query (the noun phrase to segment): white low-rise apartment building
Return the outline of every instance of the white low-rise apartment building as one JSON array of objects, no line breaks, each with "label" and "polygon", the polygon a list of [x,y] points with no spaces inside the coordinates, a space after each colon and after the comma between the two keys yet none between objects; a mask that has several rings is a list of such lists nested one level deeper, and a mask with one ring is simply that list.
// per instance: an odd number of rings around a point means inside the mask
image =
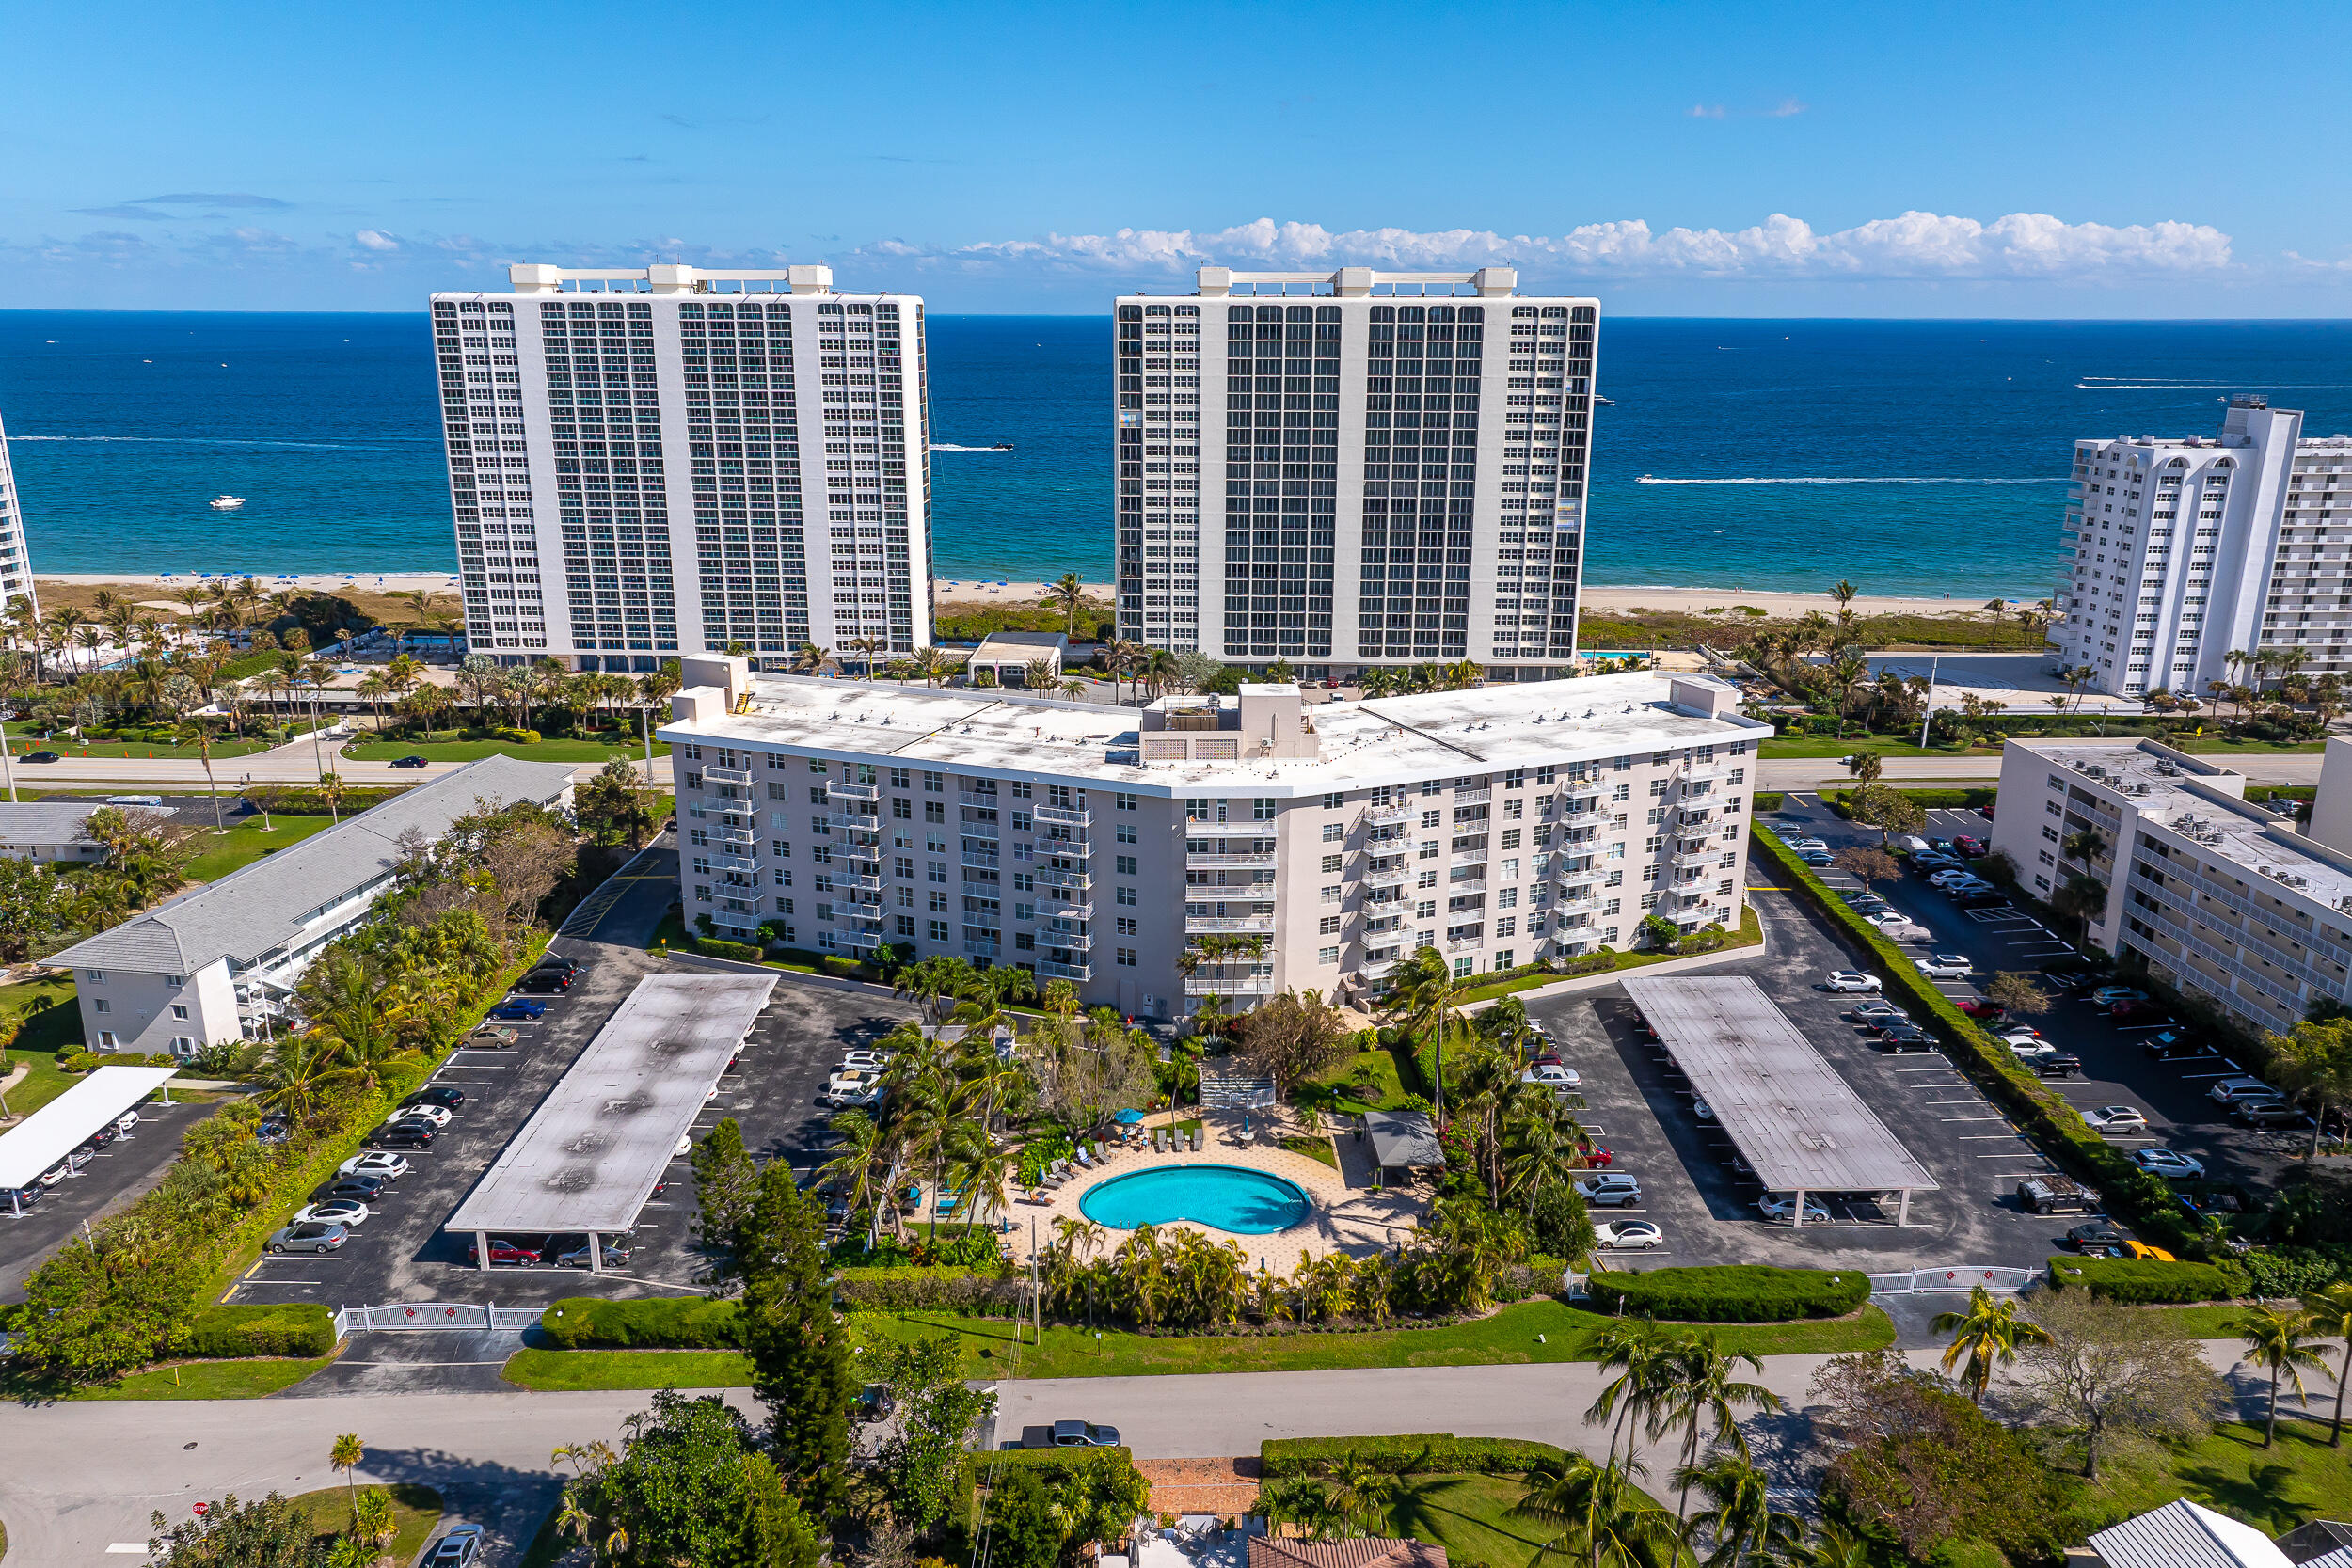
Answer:
[{"label": "white low-rise apartment building", "polygon": [[508,293],[437,293],[430,301],[469,646],[511,665],[554,656],[576,670],[642,673],[680,654],[741,646],[760,664],[783,666],[808,641],[844,654],[909,652],[930,641],[930,482],[922,298],[906,294],[836,293],[829,266],[716,271],[679,265],[583,270],[518,263]]},{"label": "white low-rise apartment building", "polygon": [[2270,408],[2262,396],[2233,397],[2217,437],[2126,436],[2076,442],[2062,543],[2071,556],[2055,593],[2062,616],[2048,628],[2047,652],[2056,668],[2087,670],[2091,689],[2134,697],[2160,689],[2205,698],[2209,683],[2251,684],[2251,676],[2229,655],[2274,649],[2299,654],[2302,673],[2352,676],[2352,437],[2304,438],[2300,412]]},{"label": "white low-rise apartment building", "polygon": [[56,955],[47,961],[73,972],[87,1049],[190,1054],[212,1043],[273,1037],[288,1017],[292,990],[322,947],[365,923],[392,880],[408,834],[433,840],[478,805],[532,802],[569,811],[572,766],[526,762],[501,755],[478,760],[166,902]]},{"label": "white low-rise apartment building", "polygon": [[1153,1019],[1182,1016],[1204,994],[1242,1006],[1286,989],[1365,989],[1422,945],[1441,950],[1463,975],[1637,942],[1643,917],[1655,912],[1686,931],[1740,922],[1756,750],[1771,728],[1738,713],[1736,690],[1713,679],[1643,673],[1311,705],[1295,685],[1245,685],[1236,698],[1168,697],[1140,710],[1000,693],[752,674],[739,658],[693,657],[662,735],[675,748],[683,907],[727,937],[750,939],[765,925],[801,948],[866,955],[886,942],[1072,981],[1083,1001]]},{"label": "white low-rise apartment building", "polygon": [[1158,648],[1200,651],[1260,670],[1284,660],[1311,679],[1370,666],[1476,660],[1497,679],[1544,679],[1573,672],[1599,309],[1597,298],[1519,294],[1513,268],[1454,272],[1242,272],[1205,266],[1192,294],[1116,299],[1114,451],[1120,637]]},{"label": "white low-rise apartment building", "polygon": [[25,601],[37,617],[39,611],[22,506],[9,459],[5,423],[0,421],[0,610],[6,610],[20,599]]},{"label": "white low-rise apartment building", "polygon": [[[1992,847],[2014,860],[2026,887],[2044,900],[2074,876],[2089,875],[2106,886],[2105,904],[2090,924],[2090,940],[2110,953],[2137,953],[2159,978],[2182,990],[2208,996],[2250,1029],[2284,1032],[2317,1000],[2352,1001],[2352,743],[2330,739],[2310,832],[2297,832],[2296,821],[2244,800],[2245,776],[2210,761],[2146,740],[2131,746],[2011,740],[2004,752]],[[2092,832],[2098,851],[2087,863],[2071,854]]]},{"label": "white low-rise apartment building", "polygon": [[82,864],[103,859],[104,847],[87,838],[84,826],[88,816],[103,806],[88,800],[0,803],[0,857]]}]

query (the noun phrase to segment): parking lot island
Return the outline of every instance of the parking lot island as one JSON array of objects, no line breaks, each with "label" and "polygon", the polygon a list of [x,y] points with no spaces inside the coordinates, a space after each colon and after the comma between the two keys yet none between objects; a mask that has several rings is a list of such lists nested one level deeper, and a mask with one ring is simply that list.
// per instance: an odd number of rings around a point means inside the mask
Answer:
[{"label": "parking lot island", "polygon": [[1764,1204],[1784,1194],[1792,1227],[1803,1227],[1809,1194],[1842,1193],[1898,1196],[1896,1225],[1908,1226],[1912,1194],[1939,1189],[1936,1180],[1752,979],[1742,976],[1627,979],[1625,991],[1693,1087],[1699,1104],[1732,1141],[1765,1189]]},{"label": "parking lot island", "polygon": [[583,1232],[589,1271],[602,1273],[609,1246],[630,1228],[771,996],[777,981],[757,975],[652,974],[641,981],[447,1221],[445,1229],[470,1237],[478,1268],[493,1267],[496,1239]]}]

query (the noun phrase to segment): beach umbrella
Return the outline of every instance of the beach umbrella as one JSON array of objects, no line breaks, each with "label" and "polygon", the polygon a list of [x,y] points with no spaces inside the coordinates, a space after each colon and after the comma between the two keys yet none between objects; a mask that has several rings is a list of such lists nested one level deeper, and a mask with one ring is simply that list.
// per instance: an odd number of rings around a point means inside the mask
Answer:
[{"label": "beach umbrella", "polygon": [[1143,1113],[1132,1108],[1126,1108],[1117,1113],[1113,1118],[1117,1122],[1123,1125],[1131,1125],[1141,1122],[1144,1118]]}]

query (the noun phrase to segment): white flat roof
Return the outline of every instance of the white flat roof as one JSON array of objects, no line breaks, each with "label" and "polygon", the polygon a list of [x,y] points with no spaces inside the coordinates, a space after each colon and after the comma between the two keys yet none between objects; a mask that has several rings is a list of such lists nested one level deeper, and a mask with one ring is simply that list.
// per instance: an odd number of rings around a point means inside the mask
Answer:
[{"label": "white flat roof", "polygon": [[1755,982],[1741,975],[1692,978],[1627,979],[1623,988],[1769,1191],[1877,1192],[1936,1190],[1938,1184]]},{"label": "white flat roof", "polygon": [[[1772,727],[1732,712],[1718,719],[1673,703],[1674,688],[1722,686],[1710,677],[1658,673],[1631,673],[1539,683],[1507,683],[1472,689],[1308,705],[1319,751],[1312,757],[1142,764],[1136,709],[985,690],[941,689],[887,683],[756,674],[743,711],[704,720],[675,720],[660,728],[664,738],[800,749],[934,768],[1001,769],[1013,776],[1099,781],[1105,786],[1146,794],[1181,796],[1223,791],[1236,795],[1293,797],[1447,775],[1470,775],[1705,745],[1743,747],[1771,736]],[[1182,705],[1204,705],[1214,699],[1186,697]]]},{"label": "white flat roof", "polygon": [[732,1055],[771,997],[776,981],[760,975],[653,975],[642,980],[448,1220],[444,1228],[463,1232],[622,1232],[630,1228]]},{"label": "white flat roof", "polygon": [[0,1137],[0,1189],[24,1187],[66,1157],[74,1147],[141,1101],[178,1071],[178,1068],[101,1067]]}]

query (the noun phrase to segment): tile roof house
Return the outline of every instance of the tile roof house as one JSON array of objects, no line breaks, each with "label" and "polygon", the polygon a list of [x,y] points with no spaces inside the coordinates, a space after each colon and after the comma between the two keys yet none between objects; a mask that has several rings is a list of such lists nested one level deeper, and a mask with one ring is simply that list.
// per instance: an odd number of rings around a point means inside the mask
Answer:
[{"label": "tile roof house", "polygon": [[1444,1548],[1416,1540],[1357,1538],[1325,1542],[1255,1536],[1249,1538],[1248,1568],[1447,1568],[1448,1559]]},{"label": "tile roof house", "polygon": [[266,1036],[296,980],[323,946],[359,926],[392,881],[405,835],[434,839],[479,803],[533,802],[568,810],[573,767],[493,755],[441,776],[204,885],[189,890],[55,956],[51,962],[73,970],[83,1018],[83,1037],[93,1051],[167,1052],[185,1056],[214,1042]]}]

